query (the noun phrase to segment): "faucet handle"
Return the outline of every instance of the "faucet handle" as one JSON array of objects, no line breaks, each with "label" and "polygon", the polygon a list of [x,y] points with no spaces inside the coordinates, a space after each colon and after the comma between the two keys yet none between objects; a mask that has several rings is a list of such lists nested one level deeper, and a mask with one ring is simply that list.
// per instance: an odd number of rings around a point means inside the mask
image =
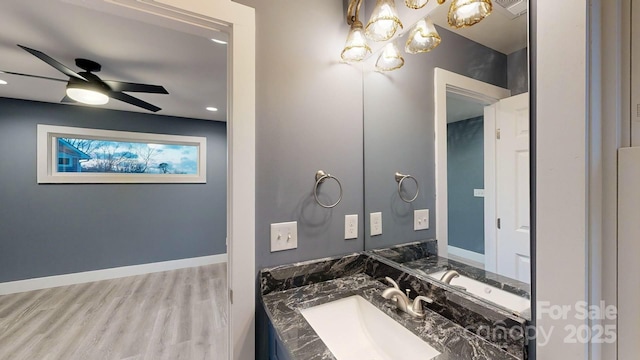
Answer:
[{"label": "faucet handle", "polygon": [[425,296],[418,296],[413,300],[412,309],[413,313],[417,315],[422,316],[425,314],[421,303],[423,301],[426,303],[433,303],[432,299]]},{"label": "faucet handle", "polygon": [[400,289],[398,285],[393,279],[389,277],[385,277],[385,280],[389,283],[395,288],[399,290]]}]

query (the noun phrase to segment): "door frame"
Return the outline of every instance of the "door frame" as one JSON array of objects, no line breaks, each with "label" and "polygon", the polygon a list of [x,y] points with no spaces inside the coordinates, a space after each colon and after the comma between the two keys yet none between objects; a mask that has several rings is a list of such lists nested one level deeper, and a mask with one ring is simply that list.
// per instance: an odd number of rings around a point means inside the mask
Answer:
[{"label": "door frame", "polygon": [[227,270],[229,294],[228,298],[228,326],[229,330],[228,349],[229,359],[253,359],[255,355],[255,217],[255,9],[229,0],[90,0],[95,7],[118,5],[130,15],[132,10],[177,21],[187,25],[222,31],[229,34],[228,53],[228,75],[227,158],[227,243],[228,263]]},{"label": "door frame", "polygon": [[[504,98],[511,96],[511,91],[506,89],[439,68],[435,68],[434,85],[435,117],[434,121],[435,133],[435,152],[436,172],[435,176],[436,204],[436,238],[438,242],[438,255],[447,258],[449,254],[448,235],[448,203],[447,194],[447,109],[446,102],[447,92],[451,92],[456,94],[475,99],[487,105],[491,105]],[[495,271],[497,252],[495,241],[495,226],[486,226],[488,222],[495,225],[495,190],[491,188],[491,183],[495,189],[495,142],[485,142],[485,269],[490,270],[487,266],[488,253],[494,254],[493,266]],[[495,117],[489,119],[485,118],[484,124],[485,140],[488,133],[495,134]],[[493,235],[487,235],[487,229],[493,230]],[[488,219],[487,214],[493,214],[493,220]],[[492,173],[493,177],[486,178],[488,173]],[[493,169],[487,170],[487,165]]]}]

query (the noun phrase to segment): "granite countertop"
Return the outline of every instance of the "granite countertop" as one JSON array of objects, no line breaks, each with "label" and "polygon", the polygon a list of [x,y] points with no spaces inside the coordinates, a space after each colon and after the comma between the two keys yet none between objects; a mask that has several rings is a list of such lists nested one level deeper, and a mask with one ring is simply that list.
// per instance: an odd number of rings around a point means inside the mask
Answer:
[{"label": "granite countertop", "polygon": [[432,273],[441,270],[448,270],[452,269],[457,270],[461,274],[474,279],[502,289],[508,292],[530,299],[530,285],[520,281],[456,261],[435,255],[430,256],[400,264],[408,268],[421,271],[425,274]]},{"label": "granite countertop", "polygon": [[[429,277],[428,274],[443,270],[456,270],[462,275],[524,298],[530,299],[531,288],[529,284],[457,261],[439,256],[437,254],[437,243],[433,240],[427,240],[381,249],[370,250],[369,253],[374,257],[380,257],[392,261],[408,272],[412,272],[419,277]],[[530,321],[531,317],[530,312],[526,312],[518,315]],[[497,304],[491,303],[493,305],[508,311],[512,311]]]},{"label": "granite countertop", "polygon": [[305,360],[336,359],[307,322],[298,309],[307,308],[354,295],[360,295],[424,340],[441,353],[435,360],[511,360],[518,359],[451,321],[430,310],[426,310],[427,316],[423,319],[414,318],[397,310],[392,302],[383,298],[380,293],[388,286],[363,273],[357,274],[280,291],[275,291],[262,296],[262,303],[279,339],[289,352],[292,359]]}]

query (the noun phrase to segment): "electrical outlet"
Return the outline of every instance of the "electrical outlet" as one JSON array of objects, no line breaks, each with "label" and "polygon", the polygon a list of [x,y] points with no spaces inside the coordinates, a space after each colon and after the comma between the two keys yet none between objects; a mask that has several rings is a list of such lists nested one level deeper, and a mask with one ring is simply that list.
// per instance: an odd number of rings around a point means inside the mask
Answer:
[{"label": "electrical outlet", "polygon": [[271,224],[271,252],[274,252],[298,248],[297,247],[297,222],[293,221],[295,222],[278,223]]},{"label": "electrical outlet", "polygon": [[474,189],[474,197],[484,197],[485,195],[485,190],[483,189]]},{"label": "electrical outlet", "polygon": [[378,212],[374,213],[370,213],[370,228],[371,236],[380,235],[382,234],[382,214],[381,212]]},{"label": "electrical outlet", "polygon": [[420,210],[415,210],[414,213],[414,231],[429,229],[429,210],[427,209],[424,209]]},{"label": "electrical outlet", "polygon": [[358,216],[359,215],[356,214],[352,215],[345,215],[345,240],[352,239],[357,239],[358,237]]}]

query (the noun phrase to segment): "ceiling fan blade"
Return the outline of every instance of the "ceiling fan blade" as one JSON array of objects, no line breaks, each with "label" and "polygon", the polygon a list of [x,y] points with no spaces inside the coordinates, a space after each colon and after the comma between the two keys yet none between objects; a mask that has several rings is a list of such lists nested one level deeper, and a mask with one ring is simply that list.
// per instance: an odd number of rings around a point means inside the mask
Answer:
[{"label": "ceiling fan blade", "polygon": [[66,96],[60,101],[63,103],[76,103],[78,102],[74,100],[69,97],[70,96]]},{"label": "ceiling fan blade", "polygon": [[146,109],[150,111],[155,112],[161,110],[161,108],[129,95],[121,92],[111,91],[108,94],[110,97],[130,104],[136,106]]},{"label": "ceiling fan blade", "polygon": [[35,56],[64,74],[70,77],[76,78],[80,80],[87,81],[87,79],[57,61],[49,56],[37,50],[26,47],[18,44],[18,46]]},{"label": "ceiling fan blade", "polygon": [[12,72],[8,71],[0,70],[0,73],[3,73],[13,75],[24,76],[28,77],[44,79],[49,80],[64,82],[68,82],[68,80],[54,78],[36,75],[27,74]]},{"label": "ceiling fan blade", "polygon": [[113,91],[120,92],[124,91],[131,92],[155,93],[160,94],[168,94],[167,90],[163,86],[143,84],[123,82],[110,80],[103,80]]}]

